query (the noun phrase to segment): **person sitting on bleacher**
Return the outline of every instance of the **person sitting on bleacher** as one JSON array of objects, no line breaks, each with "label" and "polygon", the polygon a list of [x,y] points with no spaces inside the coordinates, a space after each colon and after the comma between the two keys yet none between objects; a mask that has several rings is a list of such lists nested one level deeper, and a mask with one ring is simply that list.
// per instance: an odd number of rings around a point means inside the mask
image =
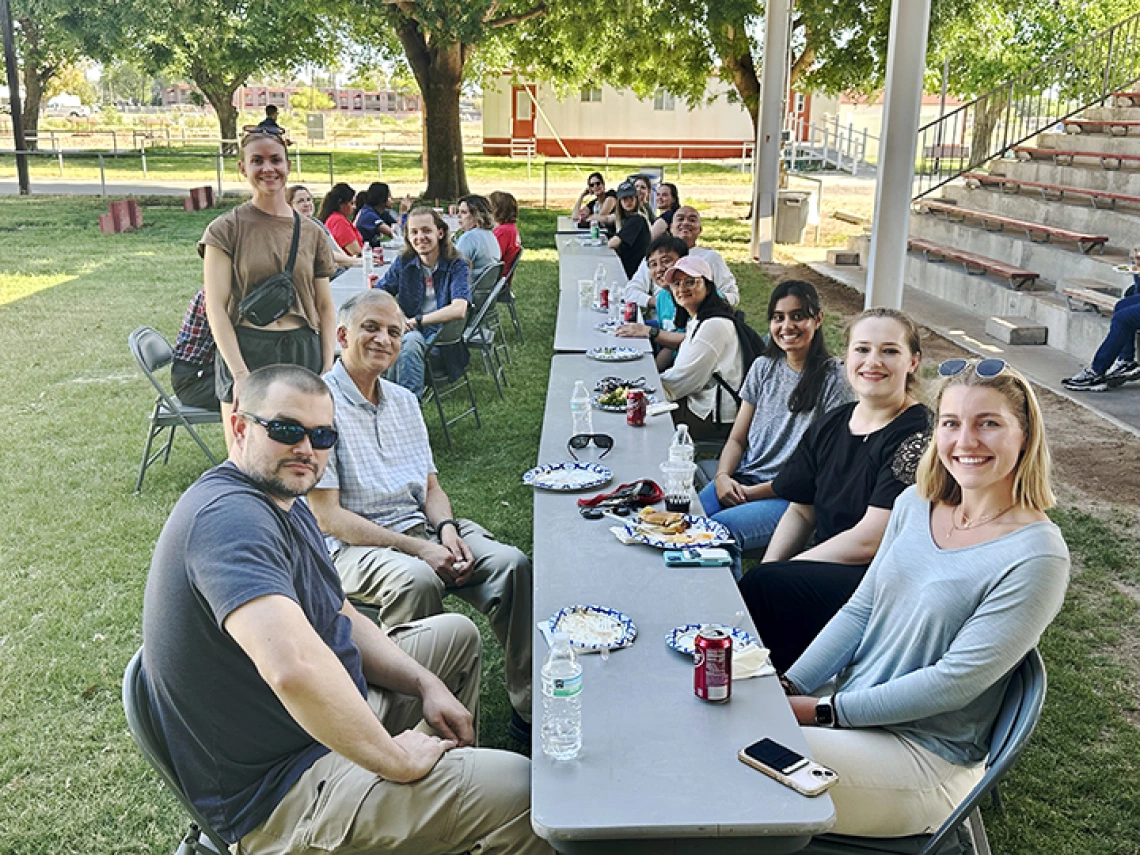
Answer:
[{"label": "person sitting on bleacher", "polygon": [[1135,339],[1140,327],[1140,271],[1140,248],[1134,248],[1131,253],[1133,265],[1133,283],[1114,307],[1109,332],[1095,354],[1092,363],[1077,374],[1061,381],[1066,388],[1075,391],[1103,391],[1140,379],[1140,366],[1135,357]]},{"label": "person sitting on bleacher", "polygon": [[938,395],[935,437],[919,463],[916,484],[897,499],[876,557],[855,593],[781,679],[814,760],[838,772],[838,782],[830,791],[836,814],[834,833],[892,838],[934,832],[981,779],[990,735],[1012,673],[1062,607],[1071,563],[1061,532],[1043,512],[1055,503],[1050,485],[1050,460],[1040,408],[1029,383],[1000,360],[954,359],[943,364],[941,372],[956,371]]},{"label": "person sitting on bleacher", "polygon": [[377,607],[384,625],[393,626],[443,612],[443,596],[452,592],[486,614],[504,650],[506,683],[513,710],[514,734],[524,739],[529,733],[532,619],[531,612],[531,562],[520,550],[495,539],[486,529],[467,519],[454,519],[450,500],[439,482],[420,405],[408,391],[381,378],[399,355],[405,318],[394,298],[382,290],[367,290],[352,297],[339,309],[337,334],[342,358],[325,377],[335,402],[335,423],[340,439],[323,477],[308,499],[322,529],[334,539],[331,552],[349,598]]}]

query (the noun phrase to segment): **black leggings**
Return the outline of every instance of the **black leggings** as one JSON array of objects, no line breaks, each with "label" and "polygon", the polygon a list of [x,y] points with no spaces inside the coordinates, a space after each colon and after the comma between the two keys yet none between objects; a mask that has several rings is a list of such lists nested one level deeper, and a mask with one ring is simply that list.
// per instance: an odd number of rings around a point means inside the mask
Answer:
[{"label": "black leggings", "polygon": [[827,562],[805,560],[767,563],[758,565],[745,575],[739,583],[743,597],[763,642],[770,651],[772,664],[781,674],[790,668],[828,622],[848,600],[860,583],[869,565],[849,565]]},{"label": "black leggings", "polygon": [[[251,372],[259,368],[276,364],[296,364],[307,368],[319,375],[322,368],[322,355],[320,335],[307,326],[284,330],[257,328],[240,325],[234,329],[245,365]],[[219,351],[215,363],[215,386],[219,402],[232,403],[233,377]]]}]

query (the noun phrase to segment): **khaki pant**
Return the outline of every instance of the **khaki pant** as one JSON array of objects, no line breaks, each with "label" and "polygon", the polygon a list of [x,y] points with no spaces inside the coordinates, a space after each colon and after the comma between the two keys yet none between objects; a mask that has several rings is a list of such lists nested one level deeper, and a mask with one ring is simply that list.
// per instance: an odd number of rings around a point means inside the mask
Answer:
[{"label": "khaki pant", "polygon": [[[304,773],[266,821],[232,848],[237,855],[305,855],[394,852],[427,855],[470,852],[545,855],[554,851],[531,831],[529,804],[529,761],[520,755],[496,750],[463,748],[448,752],[425,778],[409,784],[391,783],[332,752],[320,759]],[[389,633],[399,646],[439,676],[468,708],[474,710],[479,686],[479,636],[471,621],[459,615],[443,614],[413,624],[394,627]],[[418,700],[385,691],[369,690],[369,703],[387,729],[395,735],[413,725],[424,731]]]},{"label": "khaki pant", "polygon": [[[512,707],[526,722],[531,720],[532,592],[532,568],[528,557],[515,547],[499,542],[484,528],[469,520],[461,519],[458,523],[460,535],[469,546],[475,561],[475,568],[469,581],[463,587],[447,587],[429,565],[418,558],[391,548],[346,546],[332,556],[348,597],[377,607],[386,627],[443,612],[443,597],[449,593],[456,595],[487,616],[492,629],[503,648],[506,686]],[[427,527],[419,526],[405,534],[439,542],[438,535]]]},{"label": "khaki pant", "polygon": [[898,837],[935,832],[984,775],[981,764],[967,767],[953,764],[902,737],[880,728],[836,729],[805,727],[803,731],[813,759],[837,772],[840,780],[829,791],[835,805],[837,821],[831,833],[859,836]]}]

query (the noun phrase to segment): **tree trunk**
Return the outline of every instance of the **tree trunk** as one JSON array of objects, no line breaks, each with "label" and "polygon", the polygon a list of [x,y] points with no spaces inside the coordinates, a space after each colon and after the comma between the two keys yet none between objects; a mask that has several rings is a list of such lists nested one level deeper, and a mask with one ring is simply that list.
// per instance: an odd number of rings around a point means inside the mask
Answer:
[{"label": "tree trunk", "polygon": [[[24,65],[24,85],[25,93],[21,113],[27,148],[31,150],[38,150],[38,125],[45,82],[41,70],[33,61],[25,60]],[[49,75],[46,80],[51,80]]]},{"label": "tree trunk", "polygon": [[[238,110],[233,104],[233,95],[240,84],[192,78],[205,97],[215,110],[219,123],[220,135],[223,140],[238,140],[238,130],[237,126]],[[229,155],[236,154],[237,148],[235,143],[225,142],[222,149],[223,153]]]},{"label": "tree trunk", "polygon": [[464,65],[471,49],[458,42],[427,44],[417,22],[405,17],[397,26],[397,32],[421,92],[426,134],[424,157],[426,163],[427,185],[422,196],[432,199],[453,200],[469,193],[465,170],[459,108]]},{"label": "tree trunk", "polygon": [[753,59],[749,51],[741,55],[724,55],[720,57],[723,67],[727,70],[740,98],[742,103],[748,111],[752,121],[754,139],[758,131],[760,94],[760,84]]},{"label": "tree trunk", "polygon": [[1007,105],[1006,89],[991,95],[980,102],[976,108],[969,155],[969,161],[971,168],[980,164],[989,159],[991,147],[991,139],[1001,117]]}]

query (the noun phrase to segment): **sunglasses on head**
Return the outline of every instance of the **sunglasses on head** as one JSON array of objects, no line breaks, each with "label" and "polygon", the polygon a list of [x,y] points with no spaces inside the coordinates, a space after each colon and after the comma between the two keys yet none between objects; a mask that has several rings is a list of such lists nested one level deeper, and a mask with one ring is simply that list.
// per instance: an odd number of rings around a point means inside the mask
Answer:
[{"label": "sunglasses on head", "polygon": [[591,442],[603,452],[598,459],[605,457],[614,446],[614,440],[612,436],[604,434],[577,434],[568,439],[567,450],[575,461],[579,460],[574,452],[586,448]]},{"label": "sunglasses on head", "polygon": [[329,427],[308,428],[294,422],[275,419],[267,420],[243,410],[240,414],[265,428],[269,438],[276,442],[287,445],[294,446],[299,444],[307,435],[314,450],[327,450],[333,447],[338,439],[338,434],[335,428]]},{"label": "sunglasses on head", "polygon": [[989,378],[995,377],[1004,371],[1008,364],[1003,359],[997,358],[989,358],[978,360],[959,358],[952,358],[941,363],[938,370],[940,377],[952,377],[957,375],[972,366],[978,377]]}]

